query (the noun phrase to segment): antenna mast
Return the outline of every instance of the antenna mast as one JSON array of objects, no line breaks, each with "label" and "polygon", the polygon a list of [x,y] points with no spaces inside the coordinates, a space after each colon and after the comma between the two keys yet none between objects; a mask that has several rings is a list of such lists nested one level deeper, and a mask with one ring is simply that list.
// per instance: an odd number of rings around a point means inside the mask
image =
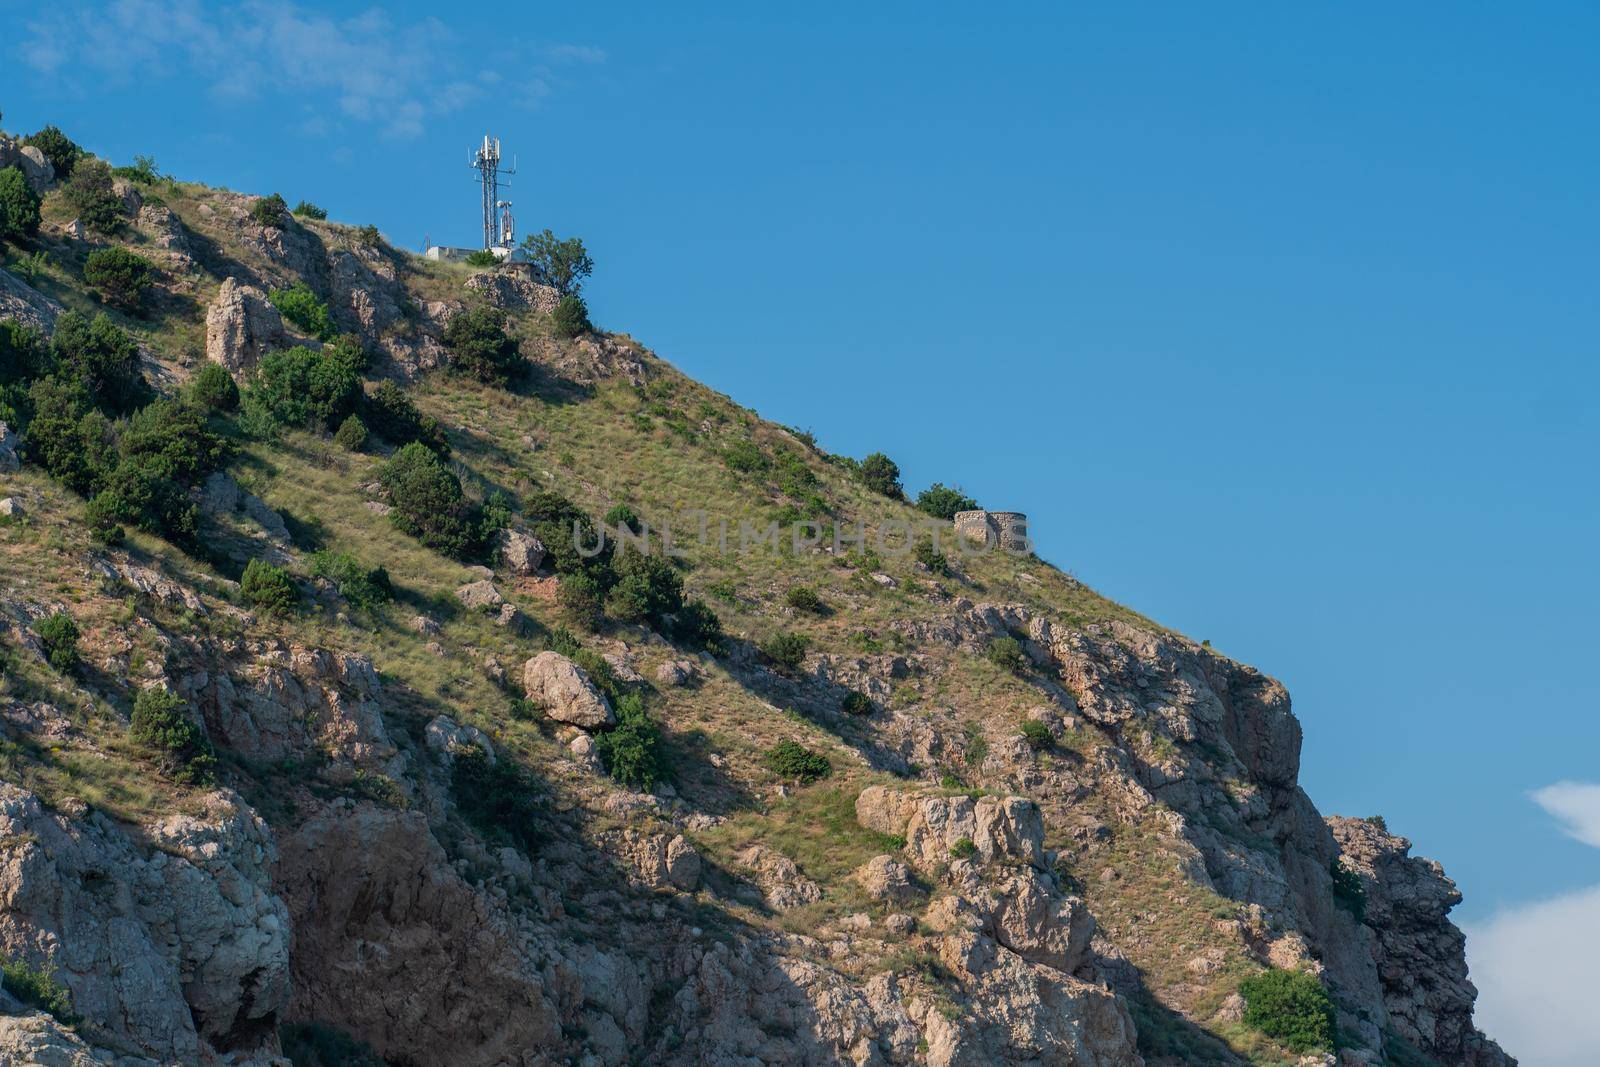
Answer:
[{"label": "antenna mast", "polygon": [[[499,140],[486,135],[469,165],[478,172],[482,193],[482,226],[483,246],[486,250],[495,246],[502,235],[508,246],[513,230],[509,209],[510,202],[499,199],[501,150]],[[503,174],[515,174],[514,162],[512,167],[504,169]],[[506,208],[504,218],[499,218],[501,208]]]}]

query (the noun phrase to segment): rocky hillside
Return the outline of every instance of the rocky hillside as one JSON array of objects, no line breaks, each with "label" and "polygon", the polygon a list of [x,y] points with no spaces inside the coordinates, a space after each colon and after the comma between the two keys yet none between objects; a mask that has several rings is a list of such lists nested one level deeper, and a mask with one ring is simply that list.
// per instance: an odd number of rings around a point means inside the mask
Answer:
[{"label": "rocky hillside", "polygon": [[[632,338],[595,331],[545,268],[429,263],[309,207],[161,178],[148,164],[111,173],[51,142],[2,139],[0,162],[40,198],[5,239],[0,289],[0,739],[0,1062],[66,1064],[933,1064],[1428,1064],[1493,1067],[1514,1062],[1474,1027],[1453,883],[1377,820],[1325,818],[1297,784],[1301,731],[1281,684],[1103,598],[1040,558],[904,536],[930,517],[899,497],[891,472],[836,456],[681,374]],[[585,557],[595,528],[651,531],[648,557],[628,543]],[[796,521],[864,531],[866,542],[790,535]]]}]

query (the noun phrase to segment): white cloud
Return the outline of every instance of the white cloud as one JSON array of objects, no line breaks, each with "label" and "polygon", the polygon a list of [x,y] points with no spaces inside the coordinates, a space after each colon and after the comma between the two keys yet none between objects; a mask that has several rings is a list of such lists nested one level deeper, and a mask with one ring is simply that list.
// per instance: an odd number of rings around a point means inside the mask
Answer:
[{"label": "white cloud", "polygon": [[[220,100],[247,101],[279,96],[322,99],[333,118],[377,127],[391,136],[406,138],[421,134],[428,120],[460,110],[484,97],[502,76],[482,70],[473,42],[462,40],[435,17],[401,23],[377,7],[354,17],[336,18],[290,3],[249,2],[230,6],[194,0],[68,0],[51,6],[28,26],[14,50],[26,64],[54,78],[123,84],[172,76],[195,81]],[[553,45],[527,49],[502,41],[504,55],[537,54],[552,62],[599,64],[606,53],[590,46]],[[520,105],[534,104],[548,91],[545,68],[525,63],[515,68],[524,82],[496,93]]]},{"label": "white cloud", "polygon": [[[1594,1010],[1594,992],[1600,988],[1600,885],[1584,890],[1505,910],[1481,923],[1466,925],[1468,959],[1471,978],[1480,991],[1475,1013],[1477,1024],[1527,1067],[1590,1067],[1600,1060],[1600,1013]],[[1532,792],[1532,799],[1563,824],[1564,831],[1579,841],[1600,848],[1600,784],[1562,781]]]},{"label": "white cloud", "polygon": [[1545,810],[1563,822],[1564,832],[1584,843],[1600,849],[1600,784],[1568,781],[1561,781],[1533,792],[1530,796]]}]

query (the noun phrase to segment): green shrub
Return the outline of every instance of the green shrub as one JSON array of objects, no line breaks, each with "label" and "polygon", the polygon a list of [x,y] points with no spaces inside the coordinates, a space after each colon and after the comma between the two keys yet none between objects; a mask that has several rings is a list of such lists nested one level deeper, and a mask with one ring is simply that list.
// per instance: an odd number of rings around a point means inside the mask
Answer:
[{"label": "green shrub", "polygon": [[831,763],[826,756],[816,753],[792,740],[785,740],[770,749],[766,755],[767,766],[782,779],[807,784],[830,775],[832,770]]},{"label": "green shrub", "polygon": [[357,243],[365,247],[376,249],[382,245],[382,236],[378,228],[371,223],[355,228],[353,235]]},{"label": "green shrub", "polygon": [[589,319],[587,306],[581,297],[574,295],[568,295],[560,298],[551,313],[552,328],[557,337],[569,339],[594,331]]},{"label": "green shrub", "polygon": [[963,837],[957,840],[950,846],[949,853],[952,858],[957,860],[970,858],[976,854],[977,850],[975,845],[971,838]]},{"label": "green shrub", "polygon": [[242,403],[246,413],[264,417],[268,423],[301,428],[332,429],[353,413],[362,395],[360,377],[347,352],[339,347],[333,346],[320,352],[302,347],[268,353],[257,365],[254,378],[245,392]]},{"label": "green shrub", "polygon": [[76,166],[62,188],[63,199],[84,225],[97,232],[108,235],[122,226],[125,205],[113,186],[113,178],[109,166],[101,160],[89,159]]},{"label": "green shrub", "polygon": [[145,292],[152,283],[153,264],[145,258],[120,247],[113,246],[94,250],[86,258],[83,274],[85,281],[97,290],[107,302],[125,309],[138,308]]},{"label": "green shrub", "polygon": [[1330,873],[1332,880],[1332,892],[1335,903],[1350,913],[1358,923],[1364,922],[1367,901],[1365,887],[1363,881],[1358,873],[1345,865],[1340,859],[1335,859],[1330,865]]},{"label": "green shrub", "polygon": [[232,455],[232,448],[228,441],[210,428],[203,412],[179,401],[163,398],[154,401],[134,414],[121,433],[120,444],[125,457],[147,457],[159,459],[165,464],[167,475],[184,484],[193,484],[226,464]]},{"label": "green shrub", "polygon": [[392,507],[389,518],[397,528],[431,547],[461,559],[477,547],[477,516],[462,491],[459,479],[433,452],[420,443],[412,442],[399,449],[384,467],[380,479]]},{"label": "green shrub", "polygon": [[863,716],[871,714],[874,710],[873,700],[864,693],[857,691],[850,691],[842,698],[841,709],[844,713],[857,716]]},{"label": "green shrub", "polygon": [[302,199],[292,208],[292,213],[297,216],[319,221],[326,220],[327,216],[327,211],[312,203]]},{"label": "green shrub", "polygon": [[1054,737],[1046,724],[1036,719],[1028,719],[1023,722],[1020,728],[1020,735],[1029,747],[1036,752],[1045,751],[1054,746]]},{"label": "green shrub", "polygon": [[39,639],[49,663],[58,672],[69,673],[75,669],[78,663],[78,641],[81,633],[74,619],[62,611],[40,621],[35,627],[35,632]]},{"label": "green shrub", "polygon": [[759,649],[762,654],[774,668],[784,674],[793,675],[798,673],[802,667],[810,646],[809,638],[803,635],[786,632],[779,632],[771,636],[760,644]]},{"label": "green shrub", "polygon": [[337,334],[327,305],[303,282],[297,282],[289,288],[273,290],[269,295],[269,302],[278,310],[282,317],[307,334],[323,341],[332,341]]},{"label": "green shrub", "polygon": [[640,532],[641,524],[639,517],[631,506],[625,503],[619,503],[608,510],[603,517],[603,524],[612,530],[625,528],[635,533]]},{"label": "green shrub", "polygon": [[51,341],[51,349],[60,375],[78,380],[88,392],[90,401],[108,412],[121,413],[136,409],[147,402],[151,392],[140,374],[138,348],[135,342],[104,313],[91,319],[75,311],[66,311],[58,317]]},{"label": "green shrub", "polygon": [[37,969],[21,959],[7,959],[0,962],[0,983],[6,992],[29,1006],[48,1013],[66,1026],[75,1026],[81,1018],[73,1009],[70,991],[66,986],[55,979],[53,962]]},{"label": "green shrub", "polygon": [[1253,975],[1240,982],[1239,991],[1246,1003],[1243,1021],[1297,1053],[1332,1049],[1335,1017],[1332,1002],[1320,981],[1310,973],[1273,969]]},{"label": "green shrub", "polygon": [[360,452],[365,449],[368,438],[368,430],[358,415],[349,415],[340,425],[334,436],[335,443],[349,451]]},{"label": "green shrub", "polygon": [[273,193],[257,199],[249,207],[249,215],[262,227],[281,227],[288,212],[288,208],[284,199],[277,193]]},{"label": "green shrub", "polygon": [[161,180],[154,157],[149,155],[135,155],[133,164],[128,166],[121,166],[113,168],[113,173],[115,177],[146,184],[153,184]]},{"label": "green shrub", "polygon": [[56,180],[63,181],[71,176],[77,164],[84,156],[83,150],[54,125],[50,125],[24,138],[24,143],[40,150],[53,166]]},{"label": "green shrub", "polygon": [[685,602],[676,616],[673,632],[678,639],[692,645],[704,648],[714,654],[720,654],[725,634],[720,619],[704,600],[690,599]]},{"label": "green shrub", "polygon": [[785,599],[790,607],[798,611],[820,615],[826,612],[826,606],[815,590],[807,586],[793,586],[786,592]]},{"label": "green shrub", "polygon": [[1378,829],[1387,833],[1387,825],[1385,817],[1381,815],[1374,815],[1367,817],[1363,820]]},{"label": "green shrub", "polygon": [[467,266],[476,268],[495,267],[499,262],[498,257],[492,252],[485,249],[475,251],[469,254],[464,261]]},{"label": "green shrub", "polygon": [[247,602],[254,608],[265,613],[274,614],[288,612],[297,604],[299,597],[293,582],[286,570],[259,559],[251,559],[247,563],[240,581],[240,590]]},{"label": "green shrub", "polygon": [[125,522],[166,538],[186,548],[193,548],[197,543],[199,516],[197,507],[182,484],[174,478],[172,463],[159,455],[132,455],[124,457],[99,483],[99,490],[90,502],[86,516],[93,533],[109,544],[121,539],[119,523]]},{"label": "green shrub", "polygon": [[192,404],[207,410],[227,412],[237,409],[240,397],[239,389],[233,377],[225,367],[215,362],[207,362],[195,374],[188,385],[188,396]]},{"label": "green shrub", "polygon": [[557,239],[551,230],[546,229],[540,233],[527,235],[522,244],[536,278],[543,283],[552,286],[565,296],[576,296],[593,269],[593,261],[579,238]]},{"label": "green shrub", "polygon": [[434,418],[422,414],[401,388],[391,381],[384,381],[365,397],[362,410],[369,429],[396,447],[418,441],[443,458],[449,455],[449,445],[444,431]]},{"label": "green shrub", "polygon": [[596,751],[608,773],[621,784],[639,791],[648,791],[670,776],[659,728],[646,711],[641,696],[636,693],[627,693],[616,703],[617,727],[596,737]]},{"label": "green shrub", "polygon": [[131,734],[136,741],[161,753],[167,772],[186,784],[202,785],[211,782],[214,773],[215,761],[203,733],[188,715],[185,703],[177,694],[158,688],[148,688],[140,691],[135,700],[130,720]]},{"label": "green shrub", "polygon": [[948,487],[941,483],[935,483],[919,494],[916,503],[917,508],[930,516],[944,520],[952,520],[957,512],[977,509],[977,502],[971,497],[954,488]]},{"label": "green shrub", "polygon": [[572,621],[591,630],[597,623],[604,606],[605,594],[599,582],[591,575],[583,570],[561,575],[557,596],[557,603]]},{"label": "green shrub", "polygon": [[393,598],[393,589],[388,573],[384,567],[367,568],[349,553],[330,551],[319,551],[312,554],[309,561],[311,575],[333,583],[347,603],[356,608],[369,611]]},{"label": "green shrub", "polygon": [[516,341],[505,333],[503,316],[496,309],[476,306],[451,318],[443,333],[443,341],[453,354],[452,367],[489,384],[504,384],[524,367]]},{"label": "green shrub", "polygon": [[1003,636],[990,643],[986,652],[986,657],[997,666],[1012,673],[1020,673],[1026,668],[1027,660],[1021,644],[1015,637]]},{"label": "green shrub", "polygon": [[931,537],[921,537],[913,545],[913,558],[927,568],[930,573],[941,576],[950,576],[952,572],[948,557],[935,546]]},{"label": "green shrub", "polygon": [[660,625],[668,616],[676,614],[683,606],[682,578],[667,558],[630,549],[614,556],[612,566],[616,581],[606,600],[607,611],[617,618],[629,621],[647,621]]},{"label": "green shrub", "polygon": [[771,463],[765,454],[755,442],[748,440],[737,440],[723,450],[723,461],[732,469],[748,473],[757,473],[767,470]]},{"label": "green shrub", "polygon": [[536,782],[506,754],[493,760],[477,746],[454,752],[451,781],[456,804],[464,819],[487,838],[503,842],[528,852],[533,852],[543,837],[540,823],[543,815]]},{"label": "green shrub", "polygon": [[25,444],[27,457],[75,492],[85,496],[92,495],[108,473],[114,458],[111,423],[104,414],[92,408],[90,393],[81,381],[48,376],[34,381],[29,388],[27,404],[31,411]]},{"label": "green shrub", "polygon": [[900,470],[897,464],[886,455],[880,452],[875,452],[864,458],[860,465],[860,476],[864,484],[872,491],[896,499],[902,498],[903,490],[900,481]]},{"label": "green shrub", "polygon": [[20,169],[13,165],[0,170],[0,242],[30,236],[37,232],[41,220],[40,199],[30,186]]}]

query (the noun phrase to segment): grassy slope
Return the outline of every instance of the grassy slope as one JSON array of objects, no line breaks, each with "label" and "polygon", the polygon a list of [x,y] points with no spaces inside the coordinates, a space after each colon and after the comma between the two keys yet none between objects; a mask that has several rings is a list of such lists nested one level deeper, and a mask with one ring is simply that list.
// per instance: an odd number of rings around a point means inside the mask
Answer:
[{"label": "grassy slope", "polygon": [[[365,653],[418,716],[447,712],[480,727],[536,768],[551,767],[561,745],[547,725],[515,716],[512,696],[486,678],[478,660],[492,653],[513,675],[539,644],[456,607],[451,594],[471,573],[398,532],[365,505],[359,486],[374,479],[382,457],[351,454],[312,434],[289,434],[276,443],[249,442],[232,469],[242,484],[291,518],[306,542],[385,565],[402,591],[399,602],[349,620],[322,606],[288,621],[236,618],[225,610],[229,585],[160,540],[136,536],[132,549],[203,592],[215,609],[201,620],[84,581],[82,559],[90,550],[78,500],[33,472],[18,479],[34,514],[27,523],[0,530],[8,596],[21,587],[33,601],[65,604],[85,627],[89,646],[128,642],[126,677],[95,677],[89,687],[122,702],[139,672],[140,642],[160,644],[160,631],[227,629]],[[752,440],[770,457],[786,450],[802,456],[832,517],[878,526],[922,517],[907,505],[877,496],[787,431],[652,359],[653,379],[645,389],[607,380],[591,390],[507,393],[439,372],[413,386],[414,400],[446,425],[468,490],[555,488],[597,515],[622,501],[656,524],[690,508],[761,526],[779,517],[788,502],[771,473],[740,473],[722,459],[730,443]],[[845,875],[884,844],[855,825],[852,802],[860,787],[889,777],[871,769],[851,745],[798,714],[784,714],[722,665],[708,661],[704,685],[662,693],[653,701],[678,763],[678,788],[701,808],[731,817],[696,840],[714,864],[725,867],[753,840],[785,852],[826,889],[822,904],[776,917],[753,905],[730,905],[739,921],[809,928],[831,916],[869,908]],[[1156,626],[1040,561],[997,554],[965,561],[962,576],[931,582],[905,558],[887,557],[877,564],[899,582],[892,590],[823,552],[729,555],[691,541],[684,545],[686,588],[714,605],[735,638],[757,640],[781,629],[807,634],[816,652],[909,651],[902,624],[949,611],[949,596],[1022,605],[1073,628],[1114,620]],[[1205,1019],[1247,970],[1238,959],[1201,983],[1182,963],[1223,940],[1212,932],[1216,918],[1234,905],[1187,885],[1150,827],[1130,827],[1102,866],[1078,873],[1102,926],[1124,945],[1162,1001]],[[133,822],[195,801],[149,772],[113,710],[35,666],[11,671],[10,693],[55,701],[94,744],[4,751],[4,773],[55,799],[72,794]],[[974,656],[930,643],[913,649],[934,662],[894,690],[895,707],[931,719],[955,743],[950,765],[922,769],[931,782],[949,774],[974,786],[977,746],[1014,733],[1027,708],[1044,702],[1039,690]],[[221,280],[198,269],[167,281],[150,318],[118,317],[181,379],[204,354],[204,306]],[[786,737],[827,752],[837,771],[827,782],[783,796],[760,755]],[[171,182],[153,192],[194,231],[247,259],[206,206],[218,193]],[[99,310],[77,279],[82,245],[56,242],[39,288],[71,308]],[[466,268],[408,259],[406,281],[417,300],[463,299]],[[1162,1023],[1160,1009],[1143,1017],[1150,1047],[1199,1061],[1217,1056],[1205,1038]],[[600,647],[626,639],[646,677],[674,651],[635,628],[585,638]],[[555,605],[532,583],[501,588],[541,628],[564,623]],[[563,346],[531,315],[513,323],[527,351],[551,353]],[[830,610],[824,615],[796,614],[782,597],[796,583],[814,587]],[[1227,1034],[1250,1059],[1273,1063],[1283,1054],[1247,1034]],[[420,612],[440,621],[441,657],[409,623]],[[556,792],[593,790],[592,780],[556,780]],[[316,224],[329,241],[344,239],[342,227]],[[51,196],[46,216],[62,222],[65,209]],[[1098,877],[1106,864],[1124,875],[1111,884]],[[616,823],[595,815],[589,828],[600,833]],[[136,248],[149,242],[131,229],[124,238]]]}]

